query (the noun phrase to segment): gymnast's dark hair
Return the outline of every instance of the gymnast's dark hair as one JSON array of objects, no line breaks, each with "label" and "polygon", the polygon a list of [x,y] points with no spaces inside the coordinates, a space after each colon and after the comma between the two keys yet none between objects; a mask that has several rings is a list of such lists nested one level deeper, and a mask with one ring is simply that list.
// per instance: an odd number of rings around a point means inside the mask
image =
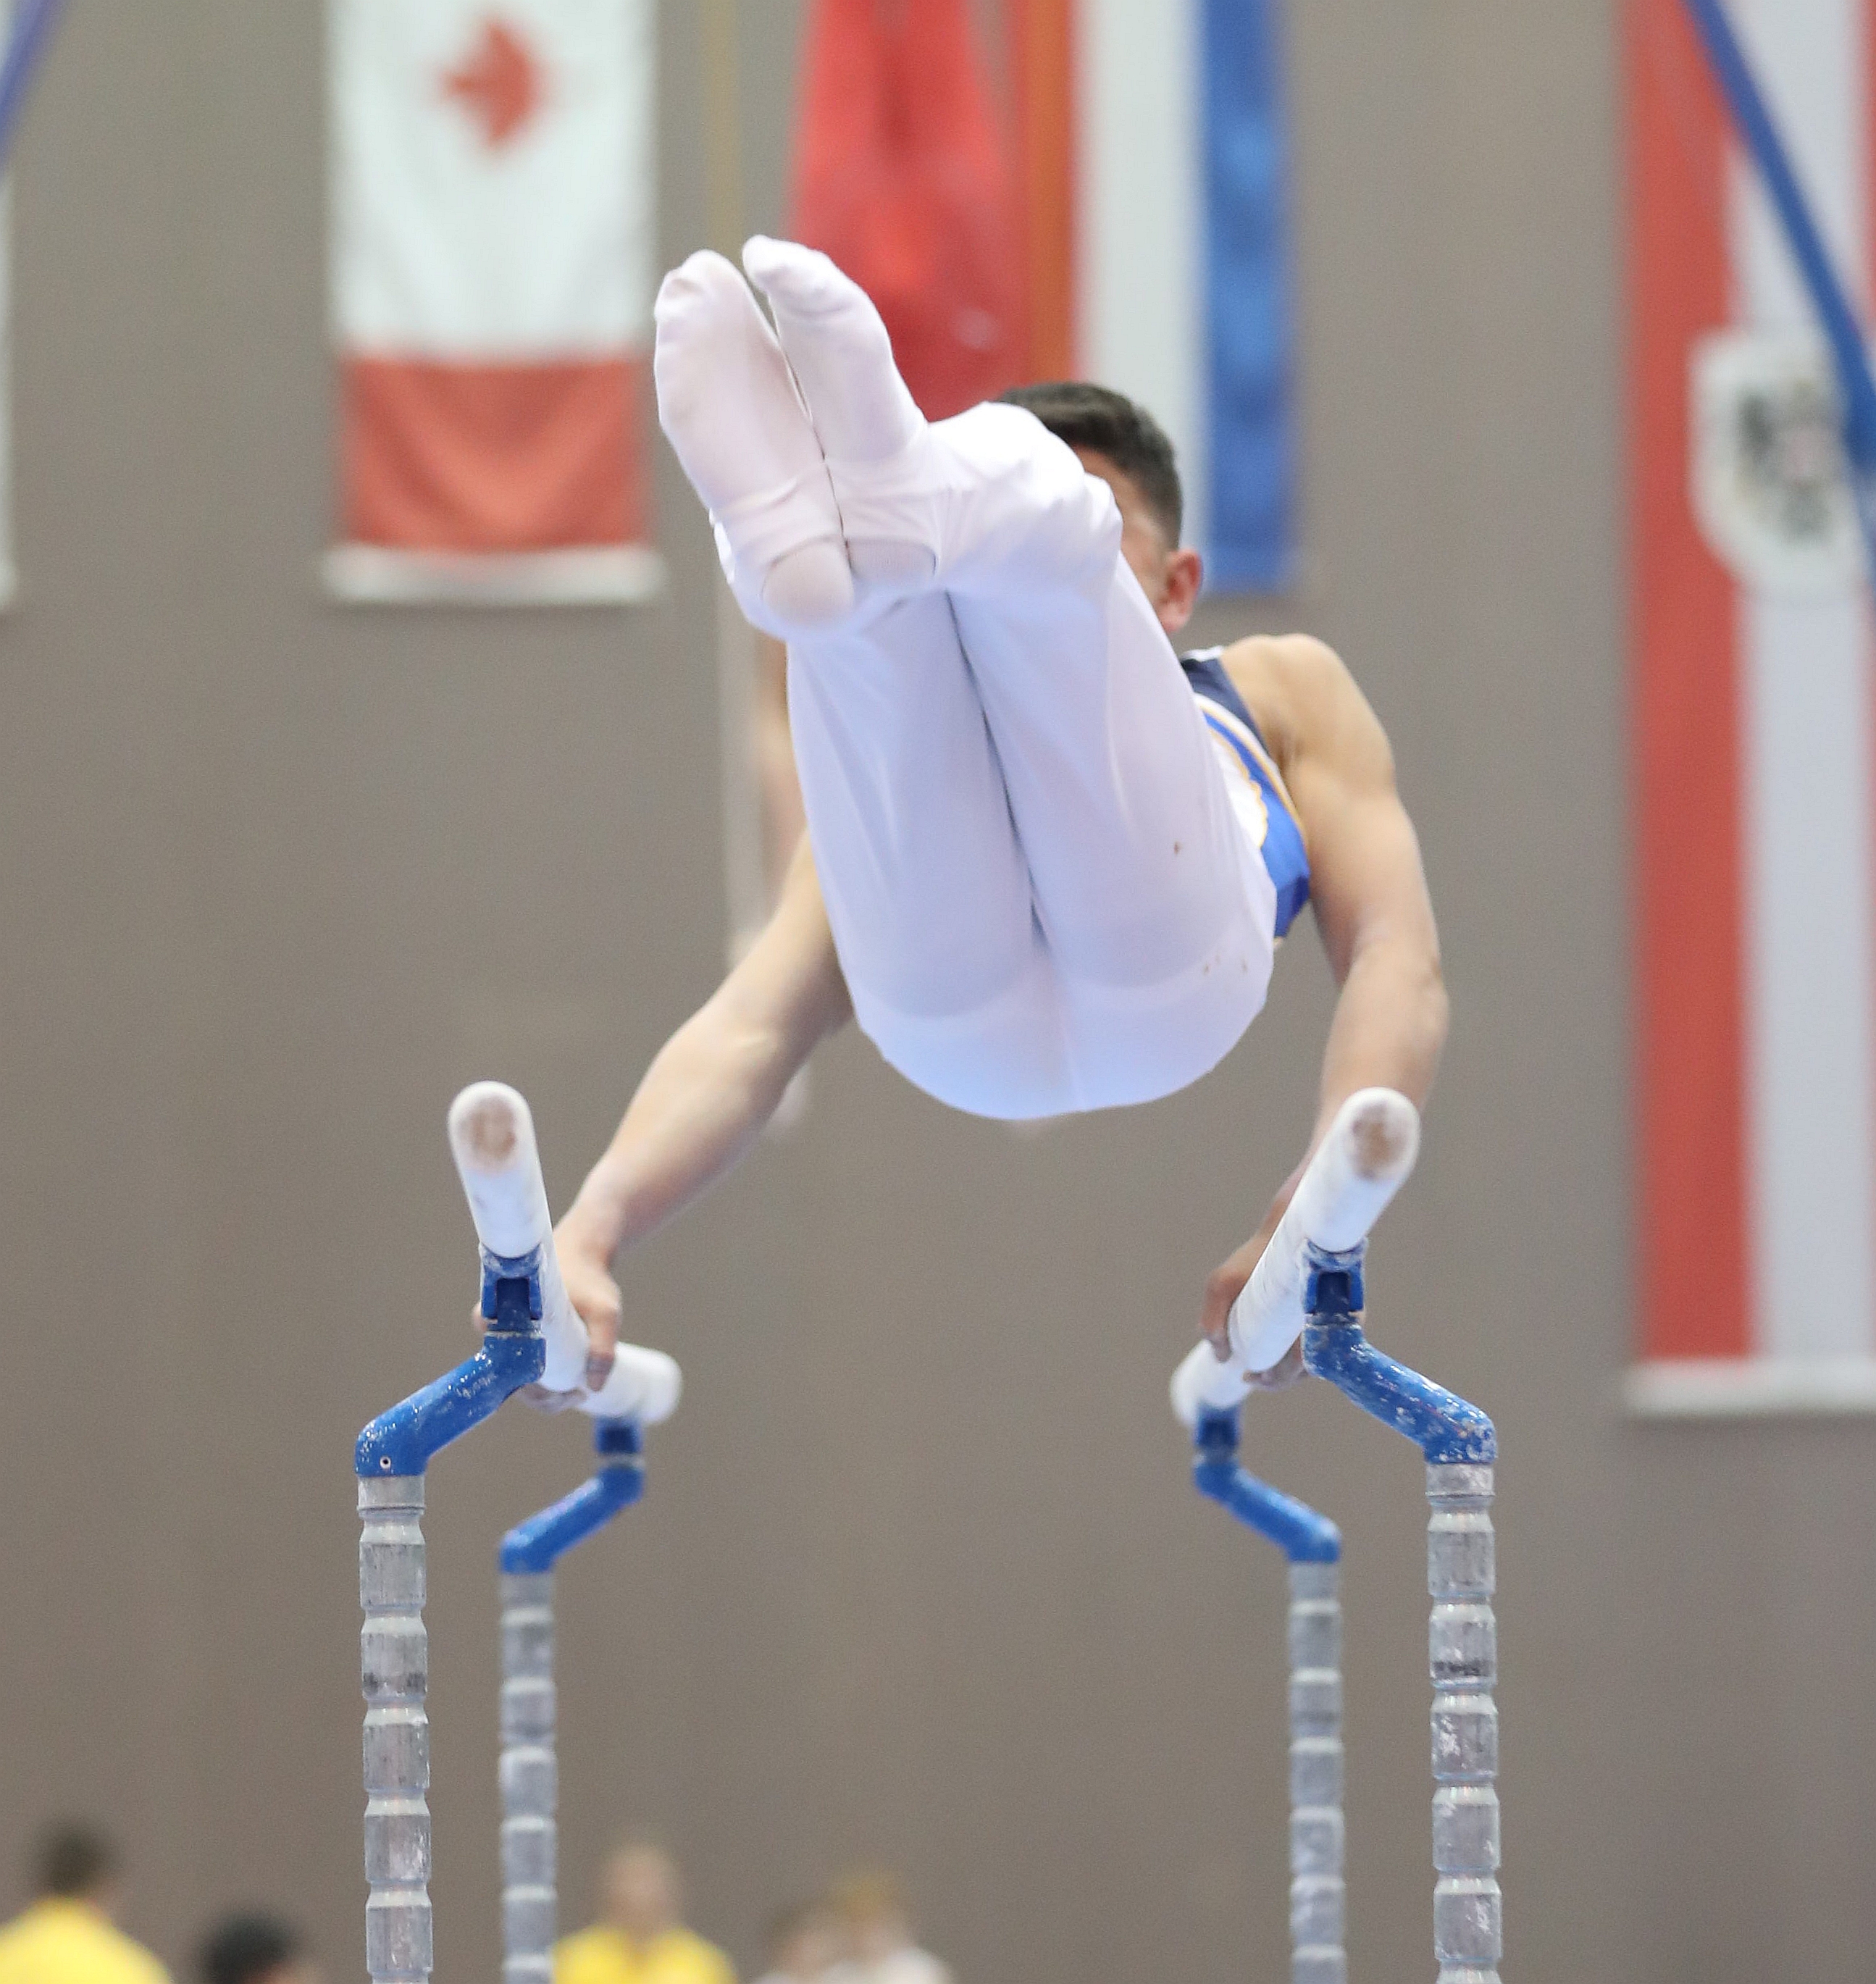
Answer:
[{"label": "gymnast's dark hair", "polygon": [[1004,402],[1026,408],[1052,433],[1071,447],[1089,449],[1103,455],[1134,481],[1173,547],[1180,544],[1183,520],[1183,494],[1174,449],[1164,431],[1146,411],[1117,391],[1086,382],[1063,381],[1015,387],[1000,396]]},{"label": "gymnast's dark hair", "polygon": [[306,1953],[306,1944],[300,1932],[287,1922],[269,1915],[247,1912],[229,1915],[215,1927],[205,1940],[199,1953],[198,1966],[203,1984],[255,1984],[298,1960]]}]

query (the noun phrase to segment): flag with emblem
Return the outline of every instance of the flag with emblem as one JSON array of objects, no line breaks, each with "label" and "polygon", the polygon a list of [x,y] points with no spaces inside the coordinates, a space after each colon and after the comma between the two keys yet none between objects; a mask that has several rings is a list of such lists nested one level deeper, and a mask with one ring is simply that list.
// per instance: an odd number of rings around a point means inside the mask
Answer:
[{"label": "flag with emblem", "polygon": [[[1837,387],[1812,303],[1755,166],[1734,129],[1681,0],[1627,0],[1632,709],[1634,754],[1640,1356],[1629,1396],[1642,1410],[1688,1413],[1876,1409],[1876,653],[1859,531],[1842,467]],[[1876,0],[1727,0],[1727,9],[1837,270],[1866,322],[1876,290]]]},{"label": "flag with emblem", "polygon": [[330,0],[333,146],[331,280],[340,367],[342,540],[328,557],[328,581],[342,596],[371,599],[605,600],[639,598],[657,588],[662,568],[650,543],[648,444],[650,312],[655,272],[653,0]]}]

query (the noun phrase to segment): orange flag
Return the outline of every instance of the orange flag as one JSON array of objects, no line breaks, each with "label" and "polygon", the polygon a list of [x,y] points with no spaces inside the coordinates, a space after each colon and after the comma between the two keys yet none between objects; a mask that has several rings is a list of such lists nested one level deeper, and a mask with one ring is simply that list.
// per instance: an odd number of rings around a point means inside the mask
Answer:
[{"label": "orange flag", "polygon": [[797,136],[792,230],[796,239],[823,250],[867,290],[881,311],[907,384],[929,417],[943,418],[993,396],[1024,376],[1026,357],[1020,216],[1013,175],[965,0],[816,0],[809,33],[802,108]]}]

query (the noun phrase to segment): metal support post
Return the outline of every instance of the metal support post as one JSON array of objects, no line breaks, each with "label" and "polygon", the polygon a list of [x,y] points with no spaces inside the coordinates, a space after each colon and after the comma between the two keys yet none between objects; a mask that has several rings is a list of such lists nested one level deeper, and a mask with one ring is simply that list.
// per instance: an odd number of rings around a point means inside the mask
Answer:
[{"label": "metal support post", "polygon": [[1432,1713],[1433,1838],[1435,1870],[1435,1938],[1443,1984],[1492,1984],[1502,1955],[1502,1904],[1496,1875],[1500,1860],[1497,1713],[1492,1693],[1496,1681],[1493,1529],[1489,1510],[1494,1489],[1491,1465],[1428,1465],[1429,1587],[1433,1601],[1429,1634],[1430,1664],[1435,1694]]},{"label": "metal support post", "polygon": [[557,1908],[557,1762],[554,1744],[553,1575],[551,1570],[500,1577],[501,1651],[500,1791],[504,1984],[551,1984]]},{"label": "metal support post", "polygon": [[1362,1248],[1335,1254],[1311,1245],[1308,1249],[1304,1343],[1306,1367],[1419,1446],[1425,1462],[1429,1501],[1429,1664],[1434,1691],[1432,1737],[1435,1943],[1441,1984],[1498,1984],[1502,1948],[1496,1711],[1494,1542],[1490,1514],[1497,1444],[1491,1420],[1476,1407],[1375,1349],[1365,1339],[1359,1322],[1364,1300]]},{"label": "metal support post", "polygon": [[427,1642],[422,1614],[425,1592],[424,1544],[420,1527],[425,1484],[420,1475],[361,1479],[357,1487],[360,1518],[360,1584],[364,1622],[361,1639],[361,1680],[367,1708],[363,1727],[364,1858],[370,1893],[367,1910],[367,1960],[370,1975],[384,1984],[421,1984],[432,1969],[432,1934],[427,1882],[430,1870],[430,1820],[426,1797],[429,1781],[429,1734],[427,1716]]},{"label": "metal support post", "polygon": [[428,1808],[427,1639],[422,1615],[425,1598],[424,1470],[434,1453],[489,1416],[516,1390],[541,1376],[546,1352],[538,1322],[538,1281],[524,1262],[515,1275],[485,1279],[484,1312],[491,1325],[476,1356],[372,1421],[359,1436],[354,1458],[362,1529],[360,1552],[362,1688],[367,1706],[363,1734],[367,1969],[375,1984],[427,1984],[432,1967],[430,1815]]},{"label": "metal support post", "polygon": [[1235,1411],[1205,1411],[1195,1425],[1194,1482],[1199,1490],[1283,1551],[1288,1560],[1289,1606],[1288,1618],[1291,1966],[1292,1984],[1346,1984],[1345,1906],[1339,1531],[1329,1519],[1248,1473],[1238,1462],[1238,1416]]},{"label": "metal support post", "polygon": [[601,1421],[595,1426],[595,1444],[601,1463],[594,1476],[577,1490],[508,1533],[501,1548],[501,1667],[500,1785],[504,1984],[551,1984],[557,1911],[557,1808],[556,1697],[554,1677],[554,1569],[559,1558],[643,1496],[642,1440],[635,1423]]}]

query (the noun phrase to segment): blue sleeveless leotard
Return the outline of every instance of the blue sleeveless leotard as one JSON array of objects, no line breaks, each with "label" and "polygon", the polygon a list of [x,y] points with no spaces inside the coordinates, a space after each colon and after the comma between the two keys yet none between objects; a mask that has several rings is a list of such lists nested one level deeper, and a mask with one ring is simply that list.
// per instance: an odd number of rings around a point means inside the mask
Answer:
[{"label": "blue sleeveless leotard", "polygon": [[1223,648],[1215,648],[1182,655],[1180,659],[1208,726],[1228,747],[1257,796],[1264,821],[1260,853],[1276,889],[1275,937],[1281,940],[1309,899],[1310,872],[1305,840],[1291,801],[1249,709],[1233,685],[1222,663]]}]

